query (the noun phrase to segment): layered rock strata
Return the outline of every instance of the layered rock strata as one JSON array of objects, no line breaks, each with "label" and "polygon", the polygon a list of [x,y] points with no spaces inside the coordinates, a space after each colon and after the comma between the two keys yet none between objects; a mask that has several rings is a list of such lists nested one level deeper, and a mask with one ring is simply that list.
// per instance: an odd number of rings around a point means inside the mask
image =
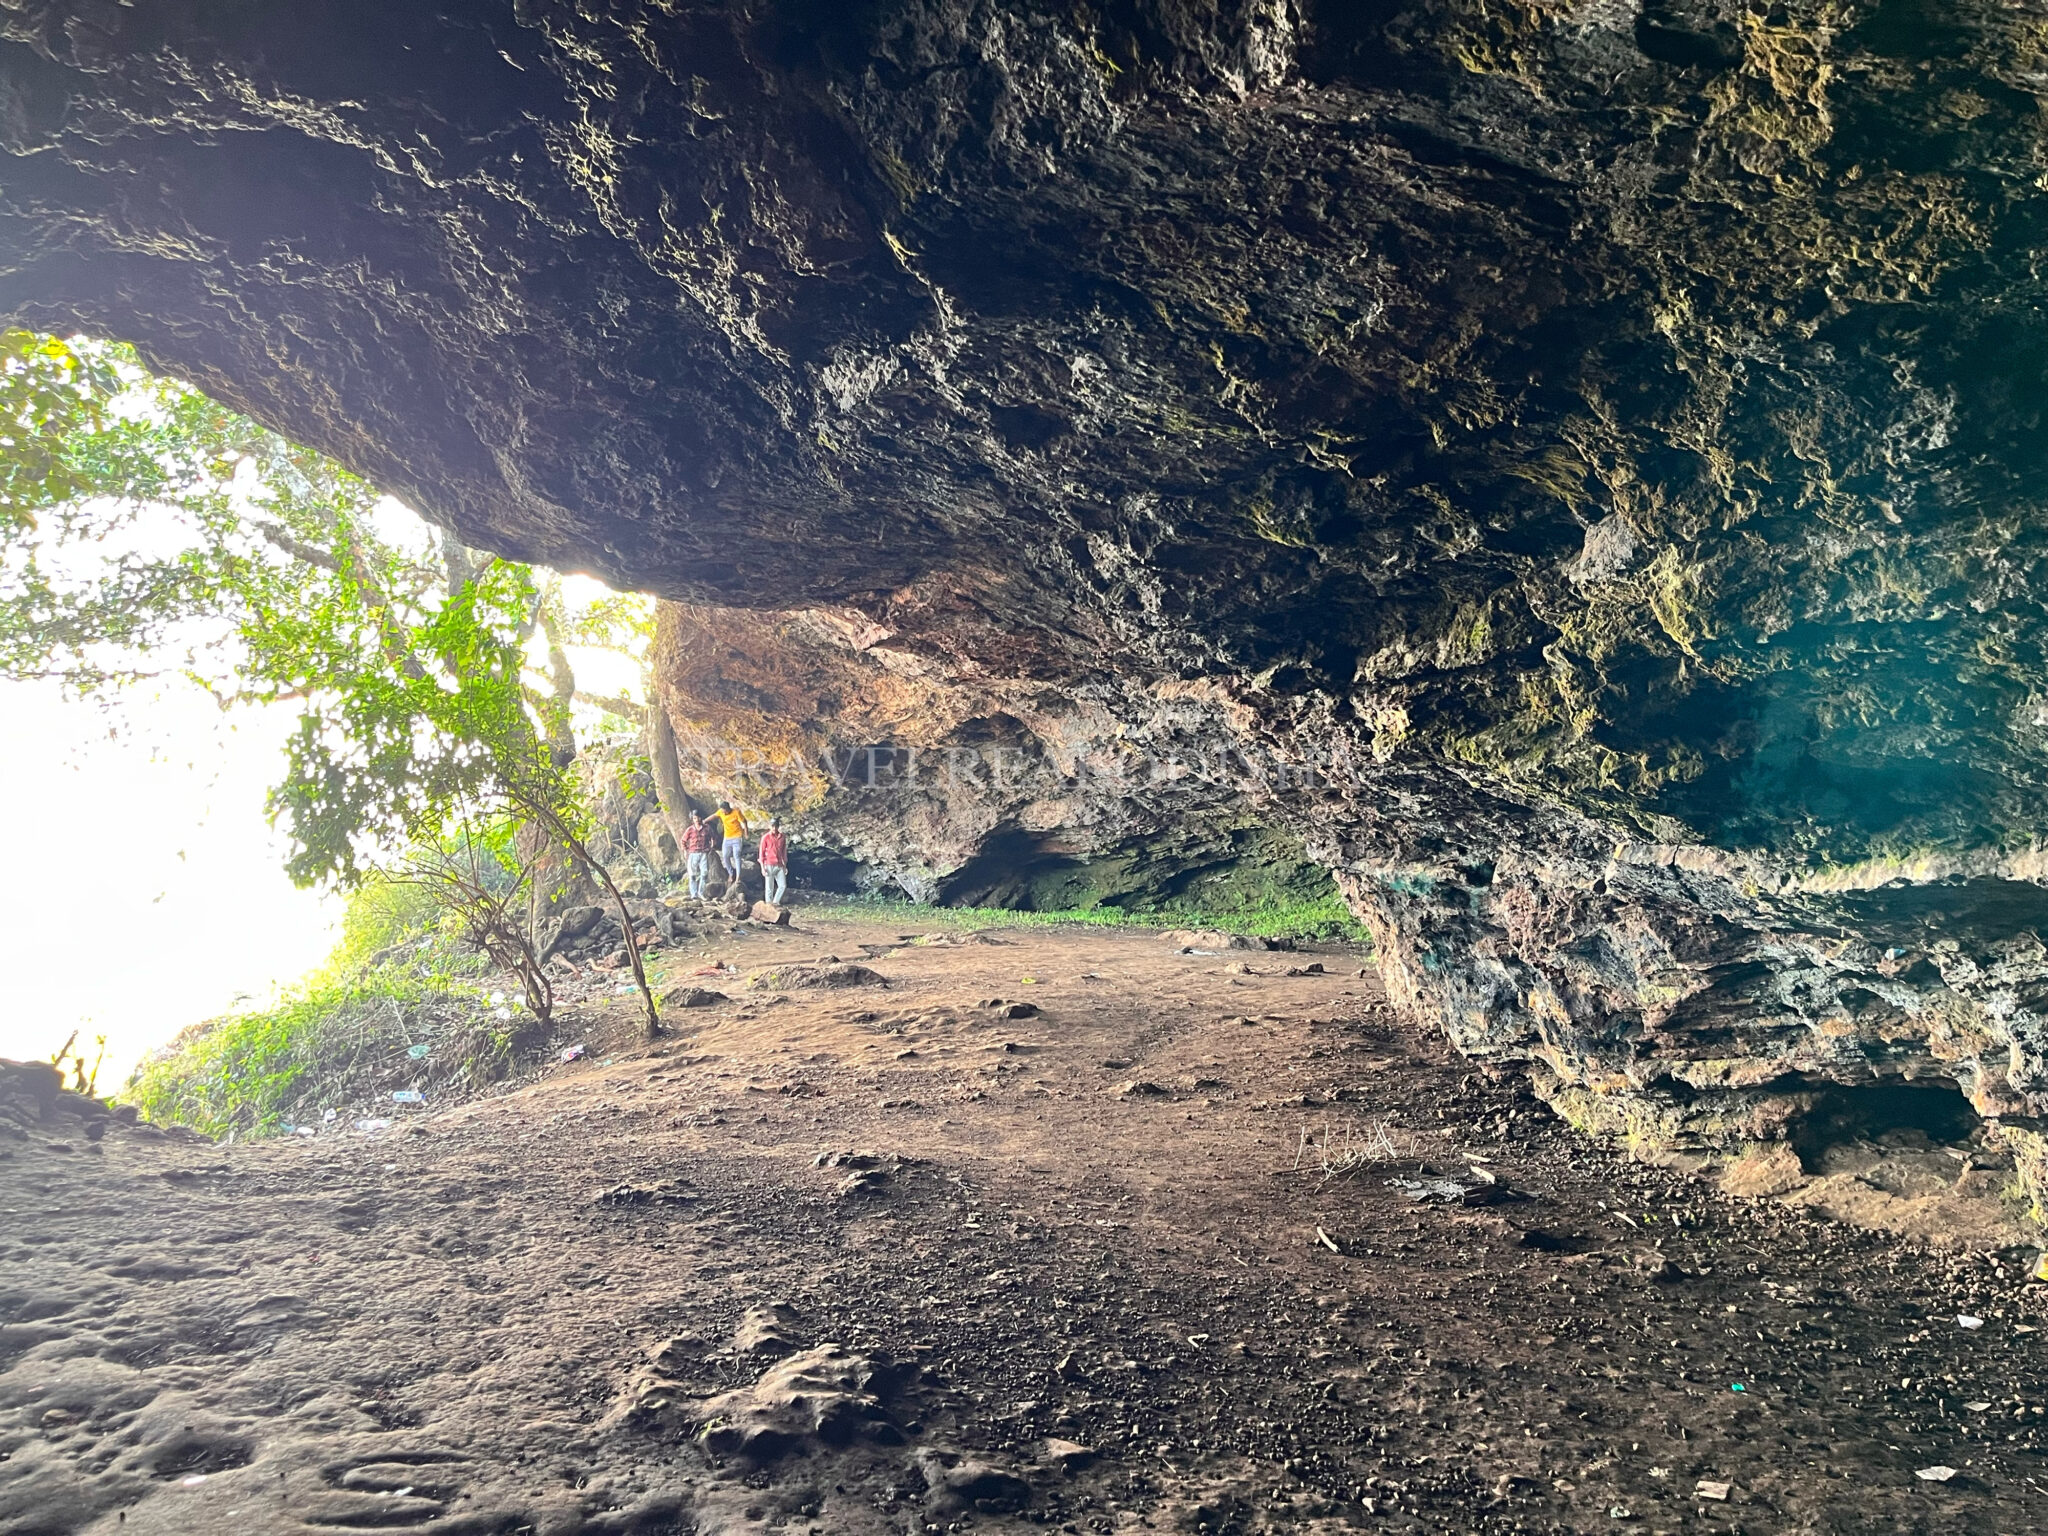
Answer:
[{"label": "layered rock strata", "polygon": [[133,339],[150,359],[345,460],[482,544],[720,609],[849,614],[981,701],[958,711],[1091,742],[1178,728],[1174,699],[1201,698],[1223,746],[1300,771],[1271,795],[1379,931],[1391,985],[1469,1049],[1539,1064],[1560,1103],[1690,1135],[1754,1134],[1807,1109],[1826,1086],[1939,1079],[2023,1134],[2047,1106],[2035,908],[2048,736],[2040,578],[2048,325],[2039,298],[2048,24],[2024,5],[1656,0],[1562,4],[921,0],[562,4],[11,0],[0,6],[0,313]]}]

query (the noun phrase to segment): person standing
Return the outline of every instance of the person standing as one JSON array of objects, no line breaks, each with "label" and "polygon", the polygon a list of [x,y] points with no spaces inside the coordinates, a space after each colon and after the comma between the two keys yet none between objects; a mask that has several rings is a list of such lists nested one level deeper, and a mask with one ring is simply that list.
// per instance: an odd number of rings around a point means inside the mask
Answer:
[{"label": "person standing", "polygon": [[764,899],[771,905],[781,905],[787,890],[788,868],[788,848],[786,836],[781,829],[779,818],[771,818],[768,830],[763,833],[759,847],[759,859],[765,883]]},{"label": "person standing", "polygon": [[708,893],[708,873],[713,840],[712,830],[699,812],[693,811],[683,838],[683,847],[686,857],[689,898],[704,900]]},{"label": "person standing", "polygon": [[743,863],[744,840],[748,830],[744,817],[729,801],[720,801],[716,818],[723,835],[720,853],[721,865],[726,874],[729,887],[740,884]]}]

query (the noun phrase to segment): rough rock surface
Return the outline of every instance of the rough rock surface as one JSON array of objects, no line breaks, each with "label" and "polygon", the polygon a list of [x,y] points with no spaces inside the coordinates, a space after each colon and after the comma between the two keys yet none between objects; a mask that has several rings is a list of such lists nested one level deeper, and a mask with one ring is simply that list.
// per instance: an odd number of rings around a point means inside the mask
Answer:
[{"label": "rough rock surface", "polygon": [[1315,765],[1312,783],[1267,786],[1375,927],[1392,990],[1472,1051],[1537,1063],[1558,1102],[1664,1134],[1753,1134],[1815,1109],[1820,1085],[1941,1079],[2021,1129],[2048,1110],[2039,857],[2048,715],[2039,600],[2046,317],[2038,301],[2048,29],[2033,9],[1972,0],[1572,3],[1107,0],[1093,7],[966,0],[567,5],[10,1],[0,11],[0,313],[133,338],[148,357],[354,465],[483,544],[702,603],[824,615],[1005,700],[1023,683],[1061,689],[1141,728],[1155,699],[1200,699],[1222,741],[1264,763]]},{"label": "rough rock surface", "polygon": [[684,791],[706,807],[724,798],[781,815],[802,850],[798,863],[809,880],[904,892],[916,900],[1048,910],[1105,905],[1156,905],[1194,896],[1217,908],[1327,896],[1330,878],[1306,856],[1299,833],[1277,827],[1249,801],[1247,763],[1232,756],[1213,701],[1178,690],[1136,689],[1109,677],[1071,688],[1021,676],[995,676],[893,644],[896,637],[851,613],[828,610],[766,612],[665,602],[659,606],[652,661]]}]

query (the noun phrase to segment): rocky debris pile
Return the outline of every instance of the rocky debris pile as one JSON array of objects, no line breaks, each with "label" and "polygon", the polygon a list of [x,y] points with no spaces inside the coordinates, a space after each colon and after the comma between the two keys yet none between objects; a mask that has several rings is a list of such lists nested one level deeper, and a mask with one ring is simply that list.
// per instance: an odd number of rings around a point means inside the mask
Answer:
[{"label": "rocky debris pile", "polygon": [[[634,922],[634,932],[643,952],[717,933],[721,915],[787,925],[786,911],[777,919],[764,917],[751,909],[766,906],[738,899],[721,903],[701,903],[682,898],[657,899],[629,896],[625,905]],[[623,934],[616,908],[610,904],[589,903],[564,908],[546,928],[541,949],[543,961],[559,957],[574,963],[611,968],[625,961]]]},{"label": "rocky debris pile", "polygon": [[33,1137],[52,1138],[81,1137],[88,1143],[98,1143],[111,1125],[134,1125],[137,1118],[134,1106],[113,1106],[104,1101],[67,1088],[59,1069],[47,1062],[19,1062],[0,1058],[0,1138],[23,1141]]}]

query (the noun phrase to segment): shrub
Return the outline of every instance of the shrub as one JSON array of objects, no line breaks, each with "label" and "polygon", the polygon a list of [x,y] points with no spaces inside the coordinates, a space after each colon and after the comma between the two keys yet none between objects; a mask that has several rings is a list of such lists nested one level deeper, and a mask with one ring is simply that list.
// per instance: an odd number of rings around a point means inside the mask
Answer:
[{"label": "shrub", "polygon": [[449,914],[429,887],[374,879],[351,894],[336,951],[326,966],[266,1007],[211,1020],[188,1030],[140,1066],[121,1095],[151,1121],[186,1125],[211,1135],[261,1135],[320,1120],[323,1111],[384,1100],[393,1089],[470,1088],[501,1079],[536,1031],[536,1021],[484,990],[484,960],[451,936]]}]

